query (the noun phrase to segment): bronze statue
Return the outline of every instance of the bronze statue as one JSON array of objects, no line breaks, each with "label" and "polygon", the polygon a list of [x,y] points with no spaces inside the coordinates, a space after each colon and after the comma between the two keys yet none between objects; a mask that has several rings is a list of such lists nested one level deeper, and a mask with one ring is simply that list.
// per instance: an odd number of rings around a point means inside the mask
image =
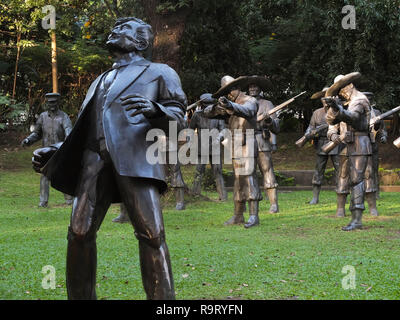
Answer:
[{"label": "bronze statue", "polygon": [[[162,139],[165,139],[165,146],[166,146],[165,150],[162,150],[163,155],[162,156],[164,160],[164,168],[165,174],[168,178],[171,187],[174,191],[175,198],[176,204],[176,210],[184,210],[185,206],[184,197],[185,185],[180,168],[181,166],[178,158],[176,163],[172,163],[169,158],[169,152],[178,153],[178,146],[177,142],[171,140],[167,137],[163,135]],[[185,120],[184,124],[184,128],[188,127],[187,126],[187,122]]]},{"label": "bronze statue", "polygon": [[279,118],[274,114],[269,116],[268,112],[272,110],[274,106],[271,101],[264,99],[261,93],[271,86],[270,81],[264,77],[254,76],[250,76],[248,79],[248,91],[249,95],[257,99],[259,107],[257,114],[257,126],[255,134],[258,147],[258,151],[257,164],[263,176],[263,186],[270,203],[269,213],[275,213],[279,212],[278,199],[278,194],[277,190],[278,184],[274,172],[272,160],[272,154],[273,148],[271,142],[271,138],[273,133],[276,141],[276,134],[278,134],[280,129]]},{"label": "bronze statue", "polygon": [[[328,110],[328,106],[323,99],[322,101],[323,107],[314,111],[307,129],[305,133],[305,137],[308,141],[312,139],[316,150],[317,159],[316,160],[316,164],[312,180],[313,192],[313,198],[309,203],[314,205],[319,203],[319,196],[327,163],[330,158],[335,171],[335,175],[337,175],[339,164],[339,146],[336,147],[328,153],[324,152],[321,148],[329,141],[327,137],[328,125],[326,121],[326,114]],[[326,88],[321,91],[313,95],[310,99],[320,99],[325,95],[325,93],[328,88]]]},{"label": "bronze statue", "polygon": [[361,77],[360,73],[356,72],[345,75],[336,77],[334,83],[326,92],[324,100],[326,101],[329,107],[326,117],[327,123],[331,125],[342,123],[340,127],[345,129],[338,134],[337,129],[328,131],[328,138],[338,144],[344,141],[347,146],[347,152],[350,174],[351,197],[350,210],[352,214],[352,221],[341,230],[350,231],[362,228],[362,215],[364,208],[365,181],[364,176],[368,161],[368,157],[372,155],[372,148],[369,134],[370,106],[368,99],[364,94],[357,90],[353,83],[356,80]]},{"label": "bronze statue", "polygon": [[116,60],[111,69],[100,75],[91,85],[81,108],[77,122],[64,143],[36,150],[33,159],[34,170],[42,170],[56,189],[75,196],[68,234],[67,265],[67,290],[69,299],[96,299],[96,234],[111,203],[124,203],[139,243],[139,252],[143,285],[148,299],[175,299],[174,286],[169,253],[165,239],[164,226],[160,203],[160,193],[164,193],[167,187],[162,166],[158,164],[151,164],[146,157],[146,151],[151,144],[146,138],[147,132],[153,128],[159,128],[168,133],[169,121],[176,121],[178,130],[184,127],[184,116],[187,103],[186,96],[182,89],[180,80],[175,71],[165,64],[153,63],[143,57],[152,48],[153,36],[151,26],[136,18],[129,17],[118,19],[106,43]]},{"label": "bronze statue", "polygon": [[119,216],[113,219],[112,222],[119,223],[131,223],[128,212],[127,211],[126,207],[122,202],[120,205],[120,212]]},{"label": "bronze statue", "polygon": [[[370,124],[370,134],[372,149],[372,154],[368,161],[368,162],[365,174],[366,190],[366,199],[369,206],[369,212],[374,216],[378,216],[378,212],[376,204],[376,200],[378,199],[379,189],[379,146],[378,139],[380,143],[387,143],[387,133],[385,128],[384,121],[380,121],[377,127]],[[371,104],[371,120],[375,118],[381,114],[379,110],[373,108]],[[364,93],[371,102],[373,95],[372,93]]]},{"label": "bronze statue", "polygon": [[[240,146],[240,157],[234,150],[232,159],[235,178],[234,179],[234,215],[224,225],[240,224],[244,223],[244,218],[243,214],[246,208],[246,202],[248,202],[250,215],[248,220],[244,227],[248,228],[259,225],[259,202],[262,198],[259,187],[256,175],[256,168],[255,161],[257,157],[257,144],[254,136],[248,136],[245,129],[256,130],[257,122],[257,118],[258,104],[256,99],[245,94],[241,89],[245,87],[242,77],[235,79],[230,76],[224,76],[221,80],[221,88],[212,96],[219,99],[217,103],[204,109],[204,116],[211,118],[228,119],[229,123],[229,128],[233,134],[233,146]],[[240,132],[240,134],[235,134],[235,132]],[[244,166],[247,169],[243,170]]]},{"label": "bronze statue", "polygon": [[[199,106],[199,110],[195,111],[190,121],[189,128],[194,130],[197,129],[198,153],[198,161],[192,189],[194,194],[201,194],[201,184],[207,163],[202,161],[201,152],[202,141],[201,138],[201,129],[212,130],[214,129],[220,132],[225,129],[225,121],[222,119],[211,119],[203,116],[203,109],[210,105],[216,103],[216,100],[211,97],[213,95],[207,93],[200,96]],[[222,174],[222,160],[220,154],[220,148],[213,148],[213,140],[210,135],[209,142],[209,155],[207,160],[210,164],[212,168],[216,184],[216,188],[219,195],[219,200],[223,201],[227,201],[227,194],[224,181]],[[218,156],[220,161],[216,163],[212,162],[213,155]]]},{"label": "bronze statue", "polygon": [[[398,107],[381,114],[378,110],[371,108],[371,116],[369,124],[370,136],[373,155],[368,158],[367,166],[364,177],[365,181],[365,197],[369,205],[369,212],[376,217],[378,214],[376,203],[379,186],[379,174],[378,170],[379,164],[377,150],[378,152],[377,139],[379,139],[381,143],[386,143],[387,134],[383,120],[384,119],[394,113],[399,111],[400,107]],[[340,160],[337,187],[336,191],[338,195],[337,210],[337,217],[345,217],[345,204],[347,196],[350,191],[350,171],[348,154],[346,145],[345,144],[340,153]],[[341,123],[330,128],[329,131],[335,132],[337,130],[340,132],[341,140],[345,140],[345,138],[347,127],[345,123]],[[331,148],[336,144],[328,143],[321,149],[329,149]],[[370,100],[372,94],[368,92],[364,93]]]},{"label": "bronze statue", "polygon": [[[61,97],[59,93],[47,93],[45,96],[45,103],[47,111],[41,113],[37,121],[31,134],[21,142],[21,147],[29,146],[42,139],[42,143],[43,147],[46,147],[56,143],[63,142],[72,130],[72,124],[68,115],[59,108]],[[39,207],[48,207],[49,191],[49,181],[46,176],[41,175],[40,184],[40,198]],[[67,194],[63,194],[67,205],[72,205],[72,197]]]}]

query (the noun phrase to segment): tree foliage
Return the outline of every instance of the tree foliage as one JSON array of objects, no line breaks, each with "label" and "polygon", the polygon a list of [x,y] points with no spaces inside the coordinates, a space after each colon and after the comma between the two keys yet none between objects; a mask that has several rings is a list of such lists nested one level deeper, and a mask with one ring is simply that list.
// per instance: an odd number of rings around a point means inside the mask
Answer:
[{"label": "tree foliage", "polygon": [[[374,91],[378,108],[385,110],[397,106],[400,96],[399,67],[397,61],[400,51],[400,0],[329,0],[325,1],[309,0],[101,0],[80,1],[76,0],[59,1],[55,0],[2,0],[0,7],[0,94],[11,96],[13,89],[13,81],[18,49],[19,55],[16,89],[16,100],[27,106],[28,123],[34,120],[34,115],[40,112],[44,94],[51,89],[50,39],[47,31],[41,28],[42,6],[52,4],[57,8],[57,36],[60,92],[64,98],[64,109],[71,115],[75,115],[91,81],[111,65],[112,60],[105,47],[106,38],[117,17],[126,16],[136,16],[150,23],[156,34],[153,60],[173,65],[181,76],[183,87],[191,102],[197,99],[203,92],[215,92],[219,87],[221,77],[227,74],[234,76],[249,74],[268,75],[273,83],[273,87],[267,94],[275,104],[281,102],[293,94],[306,90],[311,94],[332,83],[336,75],[360,70],[364,80],[358,84],[361,90]],[[299,116],[306,124],[313,111],[320,103],[301,98],[282,117]],[[346,30],[342,28],[342,7],[348,4],[356,7],[356,30]]]}]

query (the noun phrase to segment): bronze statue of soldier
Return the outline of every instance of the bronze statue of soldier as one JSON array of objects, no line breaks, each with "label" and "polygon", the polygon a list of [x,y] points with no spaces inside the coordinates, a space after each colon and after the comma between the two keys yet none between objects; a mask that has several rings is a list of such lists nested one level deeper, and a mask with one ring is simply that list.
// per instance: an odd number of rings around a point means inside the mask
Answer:
[{"label": "bronze statue of soldier", "polygon": [[[244,225],[245,229],[259,225],[259,202],[262,198],[259,187],[256,174],[257,143],[254,137],[254,131],[257,127],[257,118],[258,104],[256,99],[245,94],[241,89],[246,87],[246,82],[243,81],[243,76],[236,79],[230,76],[224,76],[221,80],[221,87],[213,96],[218,98],[218,103],[203,109],[204,116],[211,118],[227,119],[229,129],[233,135],[233,156],[232,160],[234,172],[234,215],[224,225],[243,224],[247,201],[249,208],[249,219]],[[246,134],[248,128],[253,134]],[[237,145],[239,150],[235,150]]]},{"label": "bronze statue of soldier", "polygon": [[272,158],[273,144],[271,144],[271,138],[273,133],[276,142],[276,134],[278,134],[280,130],[279,119],[276,114],[268,117],[268,112],[274,108],[274,106],[271,101],[265,99],[261,94],[268,88],[270,88],[271,84],[267,78],[259,76],[250,76],[247,78],[248,86],[248,94],[257,99],[258,105],[259,106],[257,114],[257,125],[255,135],[258,147],[258,151],[257,164],[263,176],[263,186],[270,203],[269,213],[275,213],[279,212],[278,199],[278,193],[277,189],[278,185],[274,172]]},{"label": "bronze statue of soldier", "polygon": [[[369,205],[369,210],[372,215],[378,215],[376,207],[376,201],[372,198],[379,199],[379,143],[386,144],[388,135],[385,124],[383,120],[378,122],[377,128],[370,125],[370,133],[372,148],[372,155],[370,160],[368,163],[366,171],[366,198]],[[370,102],[371,106],[371,119],[372,119],[382,114],[376,107],[376,105],[374,102],[374,97],[373,93],[369,92],[364,92]]]},{"label": "bronze statue of soldier", "polygon": [[[305,136],[307,139],[312,140],[315,148],[317,157],[316,160],[316,164],[312,180],[313,194],[313,199],[308,203],[313,205],[319,203],[319,197],[326,167],[329,159],[330,158],[335,171],[335,176],[337,176],[339,165],[339,144],[328,153],[324,152],[321,148],[329,141],[327,137],[328,127],[326,120],[326,115],[328,110],[328,106],[324,100],[321,100],[323,107],[318,109],[313,112],[308,128],[306,129]],[[324,88],[323,90],[314,94],[310,99],[320,99],[324,96],[326,91],[329,88]]]},{"label": "bronze statue of soldier", "polygon": [[[387,134],[384,123],[383,121],[379,121],[377,128],[370,126],[370,134],[372,150],[372,156],[368,157],[368,161],[365,173],[365,197],[367,201],[371,215],[377,216],[378,214],[376,203],[379,186],[379,174],[378,170],[379,166],[379,158],[378,153],[379,151],[377,138],[382,143],[386,143],[387,139]],[[338,195],[337,210],[337,217],[345,217],[345,205],[347,196],[350,192],[350,172],[349,161],[347,150],[347,146],[344,144],[340,154],[338,181],[336,191]],[[379,115],[380,115],[380,111],[375,109],[371,105],[371,116],[370,120]],[[339,126],[337,123],[336,128],[331,129],[335,131],[338,127],[340,132],[345,133],[347,129],[346,125],[343,123]],[[372,97],[372,93],[366,92],[362,92],[370,101]]]},{"label": "bronze statue of soldier", "polygon": [[33,159],[34,170],[43,172],[50,180],[54,188],[75,196],[68,234],[67,263],[66,275],[68,299],[96,299],[96,234],[111,203],[124,203],[138,239],[140,261],[143,285],[148,299],[175,299],[175,294],[169,252],[165,239],[164,226],[160,203],[160,193],[165,192],[167,186],[162,165],[150,163],[146,157],[146,151],[151,144],[146,138],[147,132],[153,128],[159,128],[168,133],[169,121],[176,121],[178,130],[184,126],[184,116],[187,103],[186,96],[181,87],[180,79],[174,70],[165,64],[153,63],[144,58],[151,49],[153,41],[153,34],[151,26],[136,18],[118,18],[106,44],[116,60],[111,69],[103,73],[91,84],[81,108],[77,121],[70,134],[62,144],[36,150]]},{"label": "bronze statue of soldier", "polygon": [[[219,201],[227,201],[227,194],[222,173],[222,160],[220,150],[220,148],[213,148],[213,140],[211,134],[209,137],[209,151],[207,159],[202,159],[201,149],[202,144],[201,131],[204,130],[217,130],[220,134],[225,128],[225,121],[222,119],[214,119],[208,118],[203,115],[203,109],[210,105],[217,103],[210,93],[206,93],[200,96],[200,109],[194,112],[189,124],[189,128],[194,130],[197,129],[198,153],[198,162],[196,167],[196,171],[193,183],[192,192],[198,195],[201,193],[201,185],[203,176],[206,168],[207,162],[209,162],[212,168],[216,184],[216,188],[219,195]],[[213,160],[213,156],[218,157],[219,161],[215,163]],[[220,139],[218,139],[217,143],[220,143]]]},{"label": "bronze statue of soldier", "polygon": [[360,73],[356,72],[345,75],[336,77],[333,85],[327,90],[324,98],[329,107],[326,117],[327,123],[331,125],[342,123],[345,128],[345,132],[341,131],[340,136],[336,130],[328,130],[328,138],[338,144],[344,140],[347,146],[348,159],[350,174],[351,197],[350,210],[352,214],[351,222],[341,230],[350,231],[362,228],[362,215],[364,208],[365,182],[364,178],[368,160],[372,153],[372,148],[369,133],[370,111],[370,105],[366,96],[355,88],[353,82],[361,77]]},{"label": "bronze statue of soldier", "polygon": [[[185,210],[185,199],[184,201],[185,185],[181,171],[181,165],[178,158],[176,159],[176,163],[174,163],[170,160],[169,153],[172,152],[177,154],[178,150],[178,142],[170,140],[167,136],[162,136],[161,139],[165,139],[165,144],[161,144],[166,148],[160,152],[162,152],[162,156],[164,160],[164,168],[166,177],[168,177],[169,183],[174,192],[176,204],[175,210]],[[184,128],[188,127],[186,120],[184,123]]]},{"label": "bronze statue of soldier", "polygon": [[[66,113],[59,109],[59,107],[61,100],[61,95],[58,93],[47,93],[45,96],[45,105],[47,110],[41,113],[35,125],[32,133],[21,142],[21,147],[29,146],[42,139],[42,146],[45,147],[64,141],[71,131],[72,129],[72,124],[70,118]],[[48,207],[49,191],[49,181],[47,177],[41,174],[40,185],[40,198],[39,207]],[[72,197],[67,194],[63,194],[67,205],[72,205]]]}]

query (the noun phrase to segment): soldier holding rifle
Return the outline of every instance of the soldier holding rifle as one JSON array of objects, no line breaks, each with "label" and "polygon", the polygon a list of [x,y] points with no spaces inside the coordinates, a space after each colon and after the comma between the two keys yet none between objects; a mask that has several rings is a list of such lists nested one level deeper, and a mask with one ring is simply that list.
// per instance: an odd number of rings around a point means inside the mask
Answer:
[{"label": "soldier holding rifle", "polygon": [[[379,121],[376,128],[373,124],[374,120],[377,116],[381,114],[378,110],[374,109],[371,105],[370,137],[371,139],[372,150],[372,154],[368,161],[366,171],[365,173],[366,193],[365,197],[369,206],[369,212],[374,216],[378,216],[378,213],[376,205],[376,201],[378,197],[379,187],[379,178],[378,174],[379,166],[379,155],[378,138],[381,143],[386,143],[387,139],[387,133],[385,129],[384,121]],[[373,94],[369,92],[364,93],[371,102]]]},{"label": "soldier holding rifle", "polygon": [[258,151],[257,164],[263,176],[263,186],[270,203],[269,213],[275,213],[279,212],[277,187],[278,186],[274,172],[272,160],[272,155],[271,134],[278,134],[280,129],[279,118],[274,114],[269,117],[269,112],[275,107],[272,103],[261,96],[261,91],[266,89],[272,85],[267,78],[258,76],[249,76],[247,78],[249,95],[257,99],[259,107],[257,115],[257,126],[255,134],[258,147]]},{"label": "soldier holding rifle", "polygon": [[[214,140],[211,135],[208,142],[209,150],[209,155],[206,161],[202,161],[201,153],[202,139],[201,130],[217,130],[220,132],[225,129],[225,121],[222,119],[211,119],[203,116],[202,110],[209,105],[216,103],[216,101],[209,92],[200,96],[200,100],[196,104],[200,106],[200,110],[195,111],[189,125],[189,129],[197,129],[198,149],[198,162],[194,179],[192,190],[194,194],[201,194],[201,183],[205,170],[207,162],[210,162],[213,172],[216,184],[216,188],[219,195],[219,200],[226,201],[227,197],[224,180],[222,174],[222,166],[220,152],[220,148],[213,148]],[[213,155],[218,157],[219,161],[216,163],[212,162]],[[220,143],[220,139],[216,139],[215,143]]]},{"label": "soldier holding rifle", "polygon": [[[221,88],[212,96],[219,99],[217,103],[204,109],[203,113],[206,118],[228,119],[229,123],[229,128],[233,135],[233,143],[234,147],[232,160],[234,172],[234,215],[224,225],[240,224],[244,223],[244,214],[246,207],[246,202],[248,202],[250,216],[244,227],[249,228],[259,225],[259,202],[262,198],[257,179],[255,162],[257,155],[257,145],[253,135],[248,135],[248,129],[252,130],[256,129],[258,105],[256,99],[245,94],[240,88],[244,88],[244,80],[242,76],[236,79],[230,76],[224,76],[221,80]],[[235,150],[237,145],[239,150]]]},{"label": "soldier holding rifle", "polygon": [[[343,122],[346,126],[346,131],[344,135],[344,141],[347,145],[347,154],[349,163],[351,196],[350,210],[352,214],[351,222],[341,230],[350,231],[362,228],[362,213],[365,208],[364,204],[365,184],[364,177],[368,159],[372,153],[372,148],[369,133],[370,111],[370,105],[366,96],[355,88],[353,82],[361,77],[361,73],[355,72],[349,74],[336,77],[334,83],[327,91],[324,99],[327,103],[329,107],[326,118],[328,124],[334,125]],[[339,136],[338,132],[331,129],[328,133],[328,138],[337,144],[341,143],[343,138]],[[343,99],[343,102],[339,99]]]},{"label": "soldier holding rifle", "polygon": [[[327,153],[322,151],[322,147],[329,141],[327,137],[328,125],[326,121],[326,114],[329,108],[325,101],[321,99],[323,107],[314,111],[307,129],[303,138],[299,139],[296,143],[300,148],[306,141],[313,139],[317,155],[315,171],[312,179],[313,193],[313,197],[309,204],[317,204],[319,201],[319,196],[326,166],[330,157],[335,171],[335,175],[337,175],[339,164],[339,146],[336,146],[334,149]],[[321,91],[314,94],[310,99],[320,99],[324,97],[325,93],[328,88],[326,88]]]}]

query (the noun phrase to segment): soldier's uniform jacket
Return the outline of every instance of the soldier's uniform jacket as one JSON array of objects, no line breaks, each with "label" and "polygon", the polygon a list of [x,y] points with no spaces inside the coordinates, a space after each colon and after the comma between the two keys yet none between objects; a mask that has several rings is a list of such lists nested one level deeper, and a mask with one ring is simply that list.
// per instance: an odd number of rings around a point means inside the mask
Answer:
[{"label": "soldier's uniform jacket", "polygon": [[[332,125],[337,124],[342,121],[343,122],[340,126],[341,136],[342,134],[347,147],[347,152],[349,156],[368,155],[372,155],[372,147],[369,134],[370,110],[370,105],[368,99],[364,96],[366,98],[360,98],[350,99],[347,110],[343,108],[343,112],[334,112],[331,107],[327,113],[326,119],[328,124]],[[329,140],[334,131],[333,130],[329,130],[328,135]],[[346,133],[344,129],[342,126],[346,126]],[[337,125],[335,128],[339,129]]]},{"label": "soldier's uniform jacket", "polygon": [[[337,146],[327,154],[321,150],[323,146],[329,142],[329,140],[327,136],[328,128],[319,132],[317,136],[313,138],[316,151],[318,155],[337,155],[339,152],[339,146]],[[326,117],[326,112],[324,106],[314,111],[312,116],[308,127],[304,135],[310,134],[312,130],[314,130],[319,126],[327,124]]]},{"label": "soldier's uniform jacket", "polygon": [[[387,137],[387,133],[385,124],[383,120],[382,120],[378,129],[377,130],[373,129],[371,133],[372,152],[376,154],[379,150],[379,144],[377,140],[381,138],[382,137]],[[381,113],[378,109],[371,108],[371,118],[381,115]]]},{"label": "soldier's uniform jacket", "polygon": [[255,131],[258,148],[258,151],[270,152],[272,151],[270,139],[271,133],[278,134],[280,130],[279,120],[275,114],[271,115],[270,119],[265,120],[261,120],[270,110],[274,108],[274,105],[268,100],[263,99],[259,98],[261,99],[257,99],[258,105],[257,119],[256,132]]},{"label": "soldier's uniform jacket", "polygon": [[60,110],[56,110],[53,115],[47,111],[41,113],[34,127],[32,134],[28,136],[28,139],[31,144],[42,139],[42,143],[43,147],[46,147],[56,143],[64,141],[67,136],[68,136],[72,129],[72,124],[67,114]]},{"label": "soldier's uniform jacket", "polygon": [[[258,104],[256,99],[245,94],[246,93],[241,92],[234,102],[231,102],[233,109],[229,110],[222,108],[217,105],[207,107],[203,112],[205,117],[224,119],[229,118],[228,123],[228,127],[231,131],[233,138],[233,145],[242,145],[241,156],[240,158],[249,157],[257,157],[257,144],[256,140],[246,136],[246,129],[252,129],[254,134],[257,127],[257,120]],[[241,135],[235,135],[235,129],[237,133],[241,132]],[[233,152],[233,158],[236,158],[235,152]],[[251,149],[249,143],[253,144]]]},{"label": "soldier's uniform jacket", "polygon": [[[208,129],[210,130],[215,129],[221,132],[225,127],[225,121],[221,119],[211,119],[204,116],[202,110],[195,112],[192,117],[189,126],[190,129],[197,129],[198,148],[198,152],[200,156],[202,143],[201,138],[201,129]],[[212,155],[213,151],[217,154],[218,148],[213,148],[213,140],[210,135],[209,142],[209,154]],[[219,141],[214,141],[215,143],[218,142],[219,144]]]}]

